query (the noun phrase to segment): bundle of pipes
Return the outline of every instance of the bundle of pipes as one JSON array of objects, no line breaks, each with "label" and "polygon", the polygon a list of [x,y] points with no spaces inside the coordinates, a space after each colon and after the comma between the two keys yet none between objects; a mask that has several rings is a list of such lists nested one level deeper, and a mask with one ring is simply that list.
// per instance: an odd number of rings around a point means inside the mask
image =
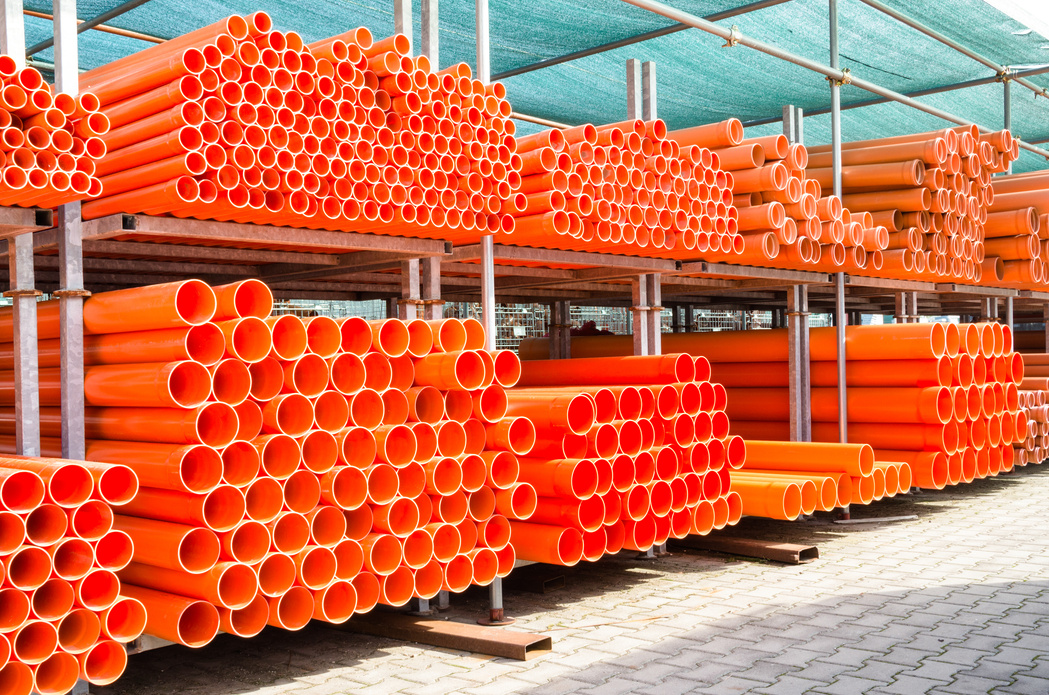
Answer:
[{"label": "bundle of pipes", "polygon": [[1041,464],[1049,457],[1049,390],[1049,354],[1039,353],[1035,354],[1023,354],[1025,376],[1019,387],[1019,404],[1027,419],[1027,432],[1017,432],[1016,438],[1018,442],[1016,465]]},{"label": "bundle of pipes", "polygon": [[[740,259],[753,264],[780,267],[812,266],[821,260],[820,242],[824,223],[829,223],[834,212],[840,215],[840,205],[830,205],[820,200],[820,188],[816,183],[803,181],[807,155],[805,147],[799,144],[790,144],[784,135],[744,139],[742,125],[736,118],[721,123],[690,129],[691,141],[711,147],[722,168],[730,172],[732,197],[744,248]],[[715,252],[703,255],[708,260],[730,260]]]},{"label": "bundle of pipes", "polygon": [[[852,503],[854,495],[876,493],[878,498],[905,490],[910,487],[910,469],[907,463],[874,463],[871,448],[858,445],[835,446],[747,440],[743,443],[719,433],[712,437],[704,414],[713,401],[714,413],[720,423],[728,424],[731,413],[727,403],[732,396],[715,372],[711,374],[706,356],[681,334],[663,335],[672,348],[693,356],[697,369],[697,382],[703,395],[701,411],[694,422],[697,441],[693,446],[709,452],[722,449],[716,439],[729,446],[742,444],[746,449],[746,458],[735,466],[743,469],[732,472],[730,483],[721,490],[739,493],[742,514],[790,520],[817,510],[825,511]],[[625,359],[611,355],[628,355],[633,347],[628,336],[573,337],[572,353],[583,357],[566,364],[582,364],[593,361],[614,360],[617,366],[606,379],[610,383],[621,370],[617,364]],[[558,364],[527,361],[540,358],[548,348],[545,339],[532,339],[521,342],[520,350],[527,379],[529,365],[536,364]],[[666,432],[675,432],[674,421],[659,423]],[[687,404],[684,387],[679,389],[682,408]],[[754,436],[766,439],[771,435],[765,433]],[[626,360],[660,359],[631,357]],[[734,425],[732,435],[739,435]],[[696,461],[687,456],[682,461]]]},{"label": "bundle of pipes", "polygon": [[[122,462],[136,472],[144,485],[114,522],[136,542],[134,561],[120,572],[124,595],[139,599],[147,609],[146,633],[194,647],[206,645],[219,631],[250,637],[269,624],[296,631],[313,618],[339,623],[378,604],[402,605],[413,597],[432,598],[442,589],[457,592],[507,574],[514,563],[509,524],[501,509],[529,500],[530,487],[517,485],[515,451],[528,451],[535,434],[529,419],[504,417],[506,388],[513,385],[520,368],[513,352],[483,352],[485,335],[478,321],[374,321],[271,315],[272,294],[262,282],[250,280],[215,288],[195,280],[92,295],[84,304],[88,460]],[[57,450],[60,424],[56,333],[58,312],[54,303],[39,304],[43,450]],[[10,339],[10,311],[0,314],[0,337]],[[0,428],[12,432],[14,413],[0,411]],[[12,345],[0,347],[0,359],[11,360]],[[14,449],[10,436],[0,446]]]},{"label": "bundle of pipes", "polygon": [[1042,171],[994,177],[990,185],[994,194],[985,225],[985,283],[1027,289],[1042,289],[1049,281],[1049,177]]},{"label": "bundle of pipes", "polygon": [[[1013,446],[1027,430],[1027,415],[1019,408],[1018,387],[1024,375],[1023,357],[1012,351],[1010,330],[1000,324],[949,324],[933,323],[846,327],[847,400],[850,442],[868,444],[874,449],[875,475],[880,463],[908,463],[915,487],[938,488],[1010,470],[1016,458]],[[763,440],[789,441],[788,340],[785,329],[762,331],[667,334],[662,337],[664,349],[705,357],[712,363],[712,378],[729,390],[727,411],[733,435]],[[839,441],[835,328],[810,329],[812,440],[819,442]],[[580,356],[629,354],[633,345],[629,336],[573,337],[572,353]],[[525,359],[546,349],[544,340],[522,342],[521,355]]]},{"label": "bundle of pipes", "polygon": [[96,175],[96,163],[106,154],[106,143],[100,138],[108,132],[110,125],[105,115],[99,112],[99,102],[93,94],[83,93],[77,97],[55,92],[34,67],[17,68],[16,60],[0,54],[0,205],[16,206],[53,207],[102,192],[102,185]]},{"label": "bundle of pipes", "polygon": [[[993,254],[984,252],[985,226],[990,220],[988,210],[994,199],[991,174],[1004,171],[1018,155],[1018,147],[1008,130],[983,135],[973,126],[872,140],[842,143],[842,203],[855,217],[859,213],[870,213],[874,224],[888,231],[888,246],[880,253],[881,267],[856,268],[856,273],[890,278],[935,280],[949,278],[966,282],[997,284],[1000,267]],[[826,189],[833,186],[832,154],[829,146],[809,147],[809,165],[805,173]]]},{"label": "bundle of pipes", "polygon": [[338,230],[367,231],[468,241],[496,231],[513,232],[513,219],[499,211],[518,181],[522,160],[515,152],[514,130],[503,86],[474,79],[464,62],[435,73],[425,56],[410,57],[409,38],[399,34],[375,42],[365,27],[306,46],[298,33],[273,31],[268,15],[259,11],[247,17],[235,16],[80,75],[80,87],[96,94],[114,129],[103,137],[109,151],[98,166],[104,196],[83,205],[85,220],[118,213],[139,213]]},{"label": "bundle of pipes", "polygon": [[[875,453],[869,445],[775,441],[747,439],[748,457],[743,470],[732,477],[733,488],[741,493],[744,503],[744,513],[793,521],[802,514],[810,515],[816,511],[829,511],[852,504],[865,504],[909,490],[912,482],[912,467],[905,461],[875,461]],[[776,500],[776,505],[761,507],[770,496]],[[753,431],[753,436],[770,436],[759,431]]]},{"label": "bundle of pipes", "polygon": [[79,678],[96,685],[109,685],[121,675],[128,661],[124,643],[134,640],[144,631],[146,616],[143,604],[126,594],[117,574],[133,559],[132,537],[115,527],[113,507],[129,503],[139,487],[134,472],[123,466],[34,457],[0,456],[0,691],[6,695],[59,694],[70,692]]},{"label": "bundle of pipes", "polygon": [[500,234],[497,238],[502,243],[692,259],[700,250],[714,249],[734,258],[740,249],[729,189],[730,178],[718,168],[717,159],[707,148],[680,142],[673,133],[668,134],[663,120],[635,120],[600,126],[588,124],[563,130],[550,130],[516,140],[522,162],[520,186],[503,205],[503,211],[517,218],[513,233]]},{"label": "bundle of pipes", "polygon": [[703,534],[737,523],[746,506],[739,496],[730,491],[731,478],[747,456],[742,438],[729,436],[723,388],[709,381],[709,363],[678,354],[665,356],[523,361],[519,387],[508,391],[509,414],[529,416],[536,425],[537,443],[527,458],[519,459],[520,478],[539,494],[530,517],[511,517],[512,542],[520,559],[570,566],[582,560],[594,561],[623,549],[645,551],[670,539]]}]

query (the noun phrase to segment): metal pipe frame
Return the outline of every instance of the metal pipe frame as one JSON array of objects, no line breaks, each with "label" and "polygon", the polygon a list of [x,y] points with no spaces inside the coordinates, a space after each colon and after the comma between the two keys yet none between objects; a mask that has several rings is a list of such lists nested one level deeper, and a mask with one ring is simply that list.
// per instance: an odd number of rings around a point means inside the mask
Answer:
[{"label": "metal pipe frame", "polygon": [[408,39],[414,51],[415,50],[413,32],[413,17],[412,0],[394,0],[394,13],[395,33],[404,34]]},{"label": "metal pipe frame", "polygon": [[787,291],[788,379],[790,410],[790,427],[791,441],[804,442],[811,441],[811,408],[809,344],[809,326],[808,287],[804,285],[793,285]]},{"label": "metal pipe frame", "polygon": [[846,327],[848,322],[846,313],[845,294],[845,275],[842,271],[835,275],[835,319],[837,352],[836,356],[839,439],[840,443],[848,443],[848,415],[847,392],[846,359]]},{"label": "metal pipe frame", "polygon": [[[859,88],[898,103],[903,104],[958,125],[971,126],[973,122],[917,101],[904,95],[853,75],[840,69],[834,68],[744,35],[737,27],[728,29],[683,11],[678,10],[656,0],[621,0],[624,2],[723,38],[729,46],[742,45],[823,75],[833,80],[854,85]],[[1049,159],[1048,151],[1021,142],[1022,148]],[[993,132],[988,128],[977,125],[982,132]]]},{"label": "metal pipe frame", "polygon": [[439,320],[443,318],[443,302],[441,298],[441,261],[439,257],[430,257],[420,260],[423,308],[423,320]]},{"label": "metal pipe frame", "polygon": [[[90,28],[97,31],[139,40],[155,44],[164,43],[167,39],[129,30],[122,29],[103,24],[98,24]],[[46,13],[28,9],[23,9],[24,15],[46,20],[53,21],[53,15]]]},{"label": "metal pipe frame", "polygon": [[1014,331],[1014,298],[1010,296],[1005,298],[1005,324],[1009,327],[1010,331]]},{"label": "metal pipe frame", "polygon": [[398,318],[407,321],[419,318],[419,305],[422,300],[421,295],[420,259],[410,259],[401,262],[401,297],[398,306]]},{"label": "metal pipe frame", "polygon": [[[16,419],[15,424],[16,452],[23,455],[39,456],[40,450],[37,332],[37,297],[40,293],[35,287],[33,234],[21,234],[9,240],[8,262],[10,278],[10,290],[5,295],[12,297],[13,309],[14,381]],[[24,65],[25,37],[21,0],[5,0],[0,18],[0,36],[3,52],[11,56],[19,66]]]},{"label": "metal pipe frame", "polygon": [[[847,321],[845,301],[845,272],[837,272],[834,279],[835,291],[835,319],[837,352],[836,356],[839,440],[842,444],[848,442],[846,358],[846,341],[845,332]],[[834,193],[839,199],[842,195],[841,128],[841,114],[840,89],[842,82],[831,78],[830,83],[831,94],[832,154],[832,173]],[[839,69],[838,14],[837,0],[828,0],[830,64],[833,69]]]},{"label": "metal pipe frame", "polygon": [[420,52],[429,59],[432,69],[437,72],[440,68],[439,59],[439,0],[421,0],[421,29]]},{"label": "metal pipe frame", "polygon": [[[1003,79],[1003,129],[1011,131],[1011,79]],[[1013,164],[1011,160],[1008,164],[1005,174],[1012,175]]]},{"label": "metal pipe frame", "polygon": [[[689,29],[689,25],[679,23],[662,28],[556,57],[545,59],[532,64],[505,71],[492,76],[492,80],[499,80],[558,65],[675,33]],[[703,18],[712,22],[739,16],[784,3],[791,0],[760,0],[732,9],[707,15]]]},{"label": "metal pipe frame", "polygon": [[[60,269],[60,290],[54,293],[60,300],[60,366],[62,421],[62,450],[64,458],[83,459],[86,453],[83,348],[83,303],[85,298],[81,205],[79,201],[60,206],[56,220]],[[55,90],[75,96],[79,90],[78,51],[78,37],[76,11],[76,0],[53,0],[55,51]]]},{"label": "metal pipe frame", "polygon": [[[903,93],[908,97],[918,97],[991,84],[1001,81],[997,75],[957,83]],[[842,111],[847,110],[892,102],[887,98],[878,98],[845,104],[841,106]],[[779,117],[760,118],[742,122],[745,128],[773,123],[779,121]],[[1013,75],[1036,75],[1049,73],[1049,65],[1014,72]],[[830,106],[807,110],[808,115],[824,115],[830,113]],[[1049,139],[1027,140],[1032,144],[1049,140]]]},{"label": "metal pipe frame", "polygon": [[569,359],[571,355],[571,327],[570,302],[565,300],[551,302],[550,309],[551,320],[549,330],[551,338],[550,343],[550,359]]},{"label": "metal pipe frame", "polygon": [[859,0],[865,4],[877,10],[943,44],[955,51],[994,70],[1002,78],[1014,79],[1018,83],[1040,96],[1049,97],[1049,91],[1021,78],[1010,78],[1010,68],[1000,64],[972,50],[965,47],[942,34],[876,0]]},{"label": "metal pipe frame", "polygon": [[[114,8],[82,22],[76,24],[79,20],[74,19],[75,32],[78,34],[98,26],[114,18],[124,14],[144,4],[150,0],[129,0]],[[31,56],[55,45],[55,39],[51,38],[42,41],[29,48],[25,52],[26,58]],[[57,17],[57,10],[53,16]],[[59,61],[56,56],[56,63]]]}]

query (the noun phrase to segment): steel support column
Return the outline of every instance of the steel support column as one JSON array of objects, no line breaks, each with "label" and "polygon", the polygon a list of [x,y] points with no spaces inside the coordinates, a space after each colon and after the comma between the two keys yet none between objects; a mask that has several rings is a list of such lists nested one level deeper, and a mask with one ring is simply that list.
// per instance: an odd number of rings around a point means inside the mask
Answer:
[{"label": "steel support column", "polygon": [[633,355],[646,355],[651,354],[649,344],[645,309],[649,304],[648,290],[649,286],[647,275],[640,275],[632,280],[632,306],[630,310],[632,318]]},{"label": "steel support column", "polygon": [[803,110],[799,107],[789,105],[783,107],[783,132],[789,142],[793,143],[804,144],[804,130],[803,126],[804,114]]},{"label": "steel support column", "polygon": [[844,273],[836,273],[835,278],[835,309],[837,380],[839,439],[841,443],[848,443],[848,419],[846,366],[846,336],[847,316],[845,302],[845,296]]},{"label": "steel support column", "polygon": [[490,42],[489,19],[489,0],[475,0],[476,53],[476,66],[475,77],[484,83],[490,82],[491,71],[490,66]]},{"label": "steel support column", "polygon": [[[490,234],[481,238],[481,273],[482,321],[486,336],[486,350],[496,350],[495,289],[494,264],[494,240]],[[475,0],[476,54],[476,76],[483,84],[489,84],[491,75],[490,52],[489,0]],[[489,614],[487,618],[479,620],[482,624],[495,625],[506,625],[514,622],[514,618],[508,618],[505,613],[501,578],[496,577],[489,588]]]},{"label": "steel support column", "polygon": [[1049,304],[1043,305],[1044,338],[1044,343],[1043,352],[1049,352]]},{"label": "steel support column", "polygon": [[421,302],[420,281],[420,259],[410,259],[401,262],[401,294],[397,312],[400,319],[407,321],[419,318],[419,307]]},{"label": "steel support column", "polygon": [[809,342],[809,318],[807,285],[796,285],[789,288],[787,292],[788,375],[788,384],[790,407],[790,423],[791,441],[811,442],[811,408]]},{"label": "steel support column", "polygon": [[1004,307],[1005,315],[1005,322],[1011,333],[1014,329],[1014,298],[1010,296],[1005,298],[1005,309]]},{"label": "steel support column", "polygon": [[421,33],[420,50],[421,54],[427,57],[430,62],[432,70],[436,72],[440,69],[439,60],[439,0],[421,0]]},{"label": "steel support column", "polygon": [[555,301],[550,306],[550,359],[569,359],[571,355],[571,335],[570,302],[566,301]]},{"label": "steel support column", "polygon": [[[841,82],[834,78],[829,78],[831,94],[831,137],[833,193],[840,198],[842,194],[841,151],[841,113],[840,92]],[[835,70],[839,69],[838,26],[837,0],[828,0],[829,4],[830,48],[830,67]]]},{"label": "steel support column", "polygon": [[419,261],[421,265],[421,277],[423,308],[422,318],[426,320],[439,320],[443,318],[443,302],[441,298],[441,262],[439,257],[428,257]]},{"label": "steel support column", "polygon": [[395,32],[403,34],[408,38],[413,50],[412,54],[416,53],[413,38],[413,15],[412,0],[394,0],[394,12]]},{"label": "steel support column", "polygon": [[648,303],[644,316],[648,346],[648,355],[661,355],[661,320],[662,316],[661,297],[661,276],[658,272],[645,275],[647,286],[646,292]]},{"label": "steel support column", "polygon": [[[37,335],[37,321],[36,298],[40,294],[35,288],[33,248],[33,234],[20,234],[8,240],[9,256],[10,290],[5,294],[13,299],[13,330],[16,452],[25,455],[39,455],[40,451]],[[0,49],[21,67],[25,64],[25,39],[22,1],[4,0],[3,12],[0,16]]]},{"label": "steel support column", "polygon": [[[1002,78],[1003,88],[1003,128],[1007,130],[1011,130],[1011,86],[1012,80],[1006,76]],[[1013,164],[1011,160],[1008,164],[1005,174],[1008,175],[1012,174]]]},{"label": "steel support column", "polygon": [[[80,201],[59,206],[56,217],[60,271],[61,290],[54,293],[60,298],[60,342],[62,429],[62,447],[64,457],[81,460],[85,455],[84,382],[83,351],[83,306],[85,295],[84,284],[81,206]],[[55,88],[57,92],[73,95],[78,94],[79,84],[77,13],[76,0],[53,0],[55,44]]]},{"label": "steel support column", "polygon": [[993,321],[997,320],[999,316],[998,309],[998,303],[997,298],[991,297],[987,297],[980,300],[980,321]]}]

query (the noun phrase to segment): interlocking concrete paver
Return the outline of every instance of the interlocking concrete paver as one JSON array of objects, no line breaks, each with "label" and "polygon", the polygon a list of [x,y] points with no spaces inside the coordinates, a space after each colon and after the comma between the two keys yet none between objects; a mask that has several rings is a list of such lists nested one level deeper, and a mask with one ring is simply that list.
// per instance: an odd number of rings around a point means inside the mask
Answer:
[{"label": "interlocking concrete paver", "polygon": [[[896,695],[998,693],[1049,693],[1049,540],[1042,527],[1049,512],[1049,468],[1029,467],[1009,479],[979,481],[965,488],[896,497],[852,512],[857,516],[918,516],[917,521],[838,526],[826,516],[796,523],[749,519],[725,534],[819,545],[821,560],[793,568],[685,550],[649,563],[638,563],[630,554],[552,572],[565,577],[565,589],[545,594],[522,593],[507,581],[506,608],[519,621],[511,628],[547,633],[554,638],[554,652],[524,663],[366,636],[315,622],[294,635],[270,627],[250,642],[223,635],[205,649],[167,648],[132,656],[127,675],[112,686],[91,689],[99,695],[394,695],[600,694],[755,693],[774,695],[879,693]],[[448,619],[470,623],[486,609],[487,591],[477,588],[454,598]]]}]

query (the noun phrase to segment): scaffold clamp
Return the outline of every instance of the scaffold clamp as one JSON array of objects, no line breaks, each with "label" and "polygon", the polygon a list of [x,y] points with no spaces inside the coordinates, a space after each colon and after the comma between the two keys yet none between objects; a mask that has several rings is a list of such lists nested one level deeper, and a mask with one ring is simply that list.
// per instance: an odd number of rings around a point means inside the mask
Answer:
[{"label": "scaffold clamp", "polygon": [[725,43],[722,47],[734,47],[738,45],[743,37],[742,33],[737,25],[732,25],[730,29],[730,34]]}]

